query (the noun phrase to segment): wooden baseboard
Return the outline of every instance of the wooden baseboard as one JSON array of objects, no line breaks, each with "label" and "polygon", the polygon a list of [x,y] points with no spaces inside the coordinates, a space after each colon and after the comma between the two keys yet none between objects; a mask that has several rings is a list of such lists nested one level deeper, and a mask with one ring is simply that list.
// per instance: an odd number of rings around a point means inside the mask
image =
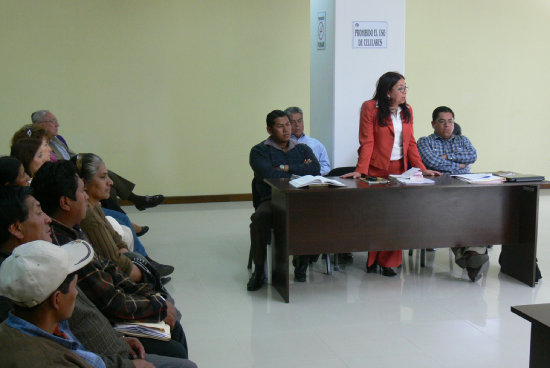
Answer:
[{"label": "wooden baseboard", "polygon": [[[212,195],[186,196],[169,196],[164,199],[163,204],[183,204],[198,203],[221,202],[252,201],[252,193],[243,193],[241,194],[234,194]],[[540,184],[541,189],[550,189],[550,182],[545,182]],[[129,201],[125,200],[119,200],[120,205],[132,205],[133,203]]]},{"label": "wooden baseboard", "polygon": [[[197,203],[220,202],[225,202],[248,201],[252,201],[252,193],[244,193],[242,194],[235,194],[213,195],[187,196],[167,196],[162,204],[184,204]],[[133,203],[129,201],[125,200],[119,200],[120,205],[132,205]]]}]

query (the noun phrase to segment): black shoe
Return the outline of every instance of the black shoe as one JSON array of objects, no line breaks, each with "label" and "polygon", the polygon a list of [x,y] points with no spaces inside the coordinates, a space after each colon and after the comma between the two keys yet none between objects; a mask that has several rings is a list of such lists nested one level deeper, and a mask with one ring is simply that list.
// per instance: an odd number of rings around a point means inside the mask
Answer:
[{"label": "black shoe", "polygon": [[262,273],[258,273],[254,272],[249,280],[247,284],[247,290],[250,291],[255,291],[259,289],[263,286],[265,279],[265,275]]},{"label": "black shoe", "polygon": [[174,272],[174,267],[170,265],[167,265],[161,264],[151,259],[151,258],[147,256],[146,258],[149,262],[159,273],[162,277],[164,277],[169,275]]},{"label": "black shoe", "polygon": [[171,281],[171,277],[161,277],[161,281],[162,285],[164,285]]},{"label": "black shoe", "polygon": [[147,226],[141,226],[141,231],[140,231],[135,234],[139,237],[140,237],[144,235],[149,231],[149,227]]},{"label": "black shoe", "polygon": [[345,265],[351,265],[353,262],[353,254],[351,253],[339,253],[341,254],[337,254],[339,263]]},{"label": "black shoe", "polygon": [[466,267],[467,272],[470,279],[473,282],[477,281],[478,278],[482,276],[480,274],[481,266],[480,266],[476,268],[468,267]]},{"label": "black shoe", "polygon": [[392,268],[388,267],[381,267],[382,271],[382,275],[384,276],[391,277],[398,275],[397,274]]},{"label": "black shoe", "polygon": [[377,273],[378,271],[378,265],[375,263],[374,263],[370,266],[368,266],[368,262],[367,261],[366,269],[367,273]]},{"label": "black shoe", "polygon": [[462,268],[476,268],[476,269],[480,267],[489,260],[489,256],[486,254],[479,254],[473,251],[466,251],[462,257],[454,262]]},{"label": "black shoe", "polygon": [[295,271],[295,275],[294,280],[296,282],[306,282],[307,278],[306,273],[300,273]]},{"label": "black shoe", "polygon": [[155,266],[154,266],[162,277],[168,276],[169,275],[173,273],[174,269],[174,267],[170,265],[157,264],[159,265]]},{"label": "black shoe", "polygon": [[164,196],[162,195],[156,195],[152,196],[135,196],[138,197],[134,200],[134,204],[137,209],[141,211],[145,210],[145,209],[154,207],[160,204],[164,201]]},{"label": "black shoe", "polygon": [[297,267],[296,267],[294,272],[295,278],[294,280],[297,282],[305,282],[307,277],[306,275],[308,264],[309,263],[302,263]]}]

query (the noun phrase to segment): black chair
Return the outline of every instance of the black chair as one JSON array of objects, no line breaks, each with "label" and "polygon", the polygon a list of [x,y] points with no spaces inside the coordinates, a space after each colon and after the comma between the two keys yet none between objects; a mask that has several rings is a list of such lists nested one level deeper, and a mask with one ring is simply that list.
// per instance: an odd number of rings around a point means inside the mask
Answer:
[{"label": "black chair", "polygon": [[355,166],[351,167],[342,167],[334,168],[326,175],[324,176],[339,176],[355,171]]}]

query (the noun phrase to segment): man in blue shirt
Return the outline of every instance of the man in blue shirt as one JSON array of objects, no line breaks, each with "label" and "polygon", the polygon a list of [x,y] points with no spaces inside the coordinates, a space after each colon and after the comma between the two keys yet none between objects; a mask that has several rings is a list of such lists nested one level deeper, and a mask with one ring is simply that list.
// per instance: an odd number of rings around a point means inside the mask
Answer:
[{"label": "man in blue shirt", "polygon": [[[0,340],[3,345],[18,340],[23,347],[30,336],[59,344],[49,345],[52,353],[62,351],[58,345],[68,350],[65,359],[72,360],[79,366],[90,366],[100,368],[105,368],[105,363],[99,356],[86,350],[69,329],[67,321],[73,313],[78,292],[76,288],[77,277],[76,272],[91,261],[94,253],[92,247],[84,241],[75,241],[60,247],[43,240],[37,240],[17,246],[10,256],[6,258],[0,267],[0,294],[12,301],[14,308],[9,314],[8,318],[0,327]],[[27,348],[10,353],[20,355],[24,361]]]},{"label": "man in blue shirt", "polygon": [[[290,178],[293,174],[300,175],[319,175],[320,165],[310,147],[304,144],[300,144],[291,138],[291,126],[288,118],[282,110],[274,110],[266,116],[267,131],[270,136],[265,140],[253,147],[250,152],[249,163],[254,172],[253,191],[255,210],[251,217],[250,231],[252,256],[255,264],[255,269],[247,285],[247,291],[254,291],[261,288],[265,280],[264,267],[266,256],[266,248],[270,237],[272,224],[271,188],[263,179],[282,178]],[[310,257],[302,256],[295,270],[295,280],[301,282],[306,281],[306,272]]]},{"label": "man in blue shirt", "polygon": [[312,150],[321,166],[321,170],[320,171],[321,175],[327,175],[331,169],[331,164],[325,147],[320,141],[304,134],[303,111],[298,107],[288,107],[285,111],[285,113],[289,119],[292,129],[292,133],[291,138],[296,140],[300,143],[308,145]]},{"label": "man in blue shirt", "polygon": [[[476,150],[466,136],[453,134],[454,128],[454,112],[448,107],[444,106],[440,106],[433,111],[431,124],[434,129],[434,133],[429,136],[418,139],[417,144],[418,150],[423,162],[428,169],[436,170],[443,173],[456,174],[470,173],[470,165],[474,163],[477,158],[477,154]],[[462,268],[466,268],[469,277],[473,282],[477,280],[482,266],[489,260],[485,246],[474,247],[452,248],[451,249],[455,255],[455,262]]]}]

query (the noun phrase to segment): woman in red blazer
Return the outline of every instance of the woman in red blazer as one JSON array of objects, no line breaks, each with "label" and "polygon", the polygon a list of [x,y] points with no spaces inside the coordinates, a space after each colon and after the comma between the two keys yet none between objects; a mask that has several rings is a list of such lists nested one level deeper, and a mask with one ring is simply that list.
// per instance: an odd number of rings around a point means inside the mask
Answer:
[{"label": "woman in red blazer", "polygon": [[[406,102],[407,89],[404,77],[396,72],[387,72],[379,78],[373,99],[364,102],[361,109],[359,136],[360,146],[358,150],[358,161],[355,172],[341,176],[358,178],[362,175],[381,177],[386,177],[391,174],[400,174],[407,170],[410,164],[421,169],[424,175],[442,175],[437,171],[427,170],[422,161],[418,152],[413,132],[413,114],[412,109]],[[402,262],[402,251],[373,251],[368,254],[367,272],[377,272],[380,265],[383,276],[395,276],[396,272],[391,268],[400,266]]]}]

